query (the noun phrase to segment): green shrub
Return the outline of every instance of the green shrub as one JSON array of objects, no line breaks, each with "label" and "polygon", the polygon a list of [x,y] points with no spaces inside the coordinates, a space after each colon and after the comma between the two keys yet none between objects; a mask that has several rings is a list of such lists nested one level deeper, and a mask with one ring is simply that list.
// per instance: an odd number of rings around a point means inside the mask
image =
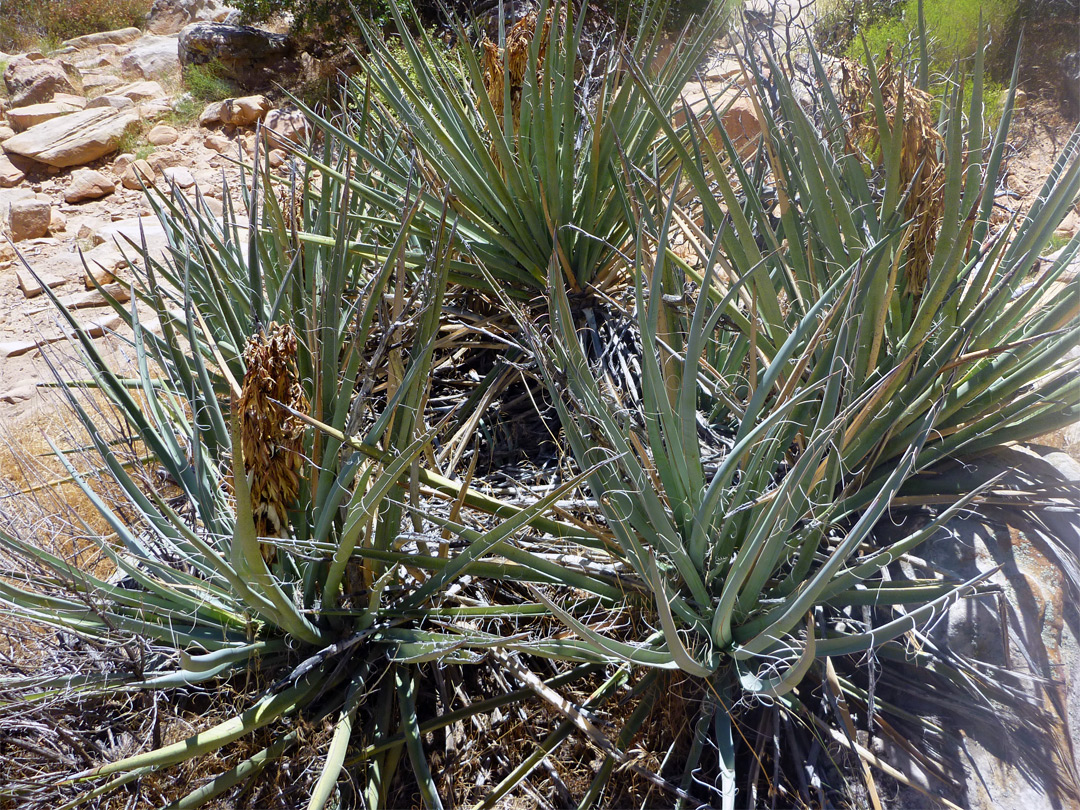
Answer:
[{"label": "green shrub", "polygon": [[80,35],[133,26],[140,27],[144,25],[152,0],[11,0],[4,3],[0,15],[0,50],[7,52],[18,52],[40,47],[44,50],[54,49],[60,42]]},{"label": "green shrub", "polygon": [[186,90],[195,101],[208,102],[220,100],[237,96],[239,92],[237,86],[228,79],[221,64],[215,60],[202,64],[190,64],[185,66],[183,72],[183,84]]}]

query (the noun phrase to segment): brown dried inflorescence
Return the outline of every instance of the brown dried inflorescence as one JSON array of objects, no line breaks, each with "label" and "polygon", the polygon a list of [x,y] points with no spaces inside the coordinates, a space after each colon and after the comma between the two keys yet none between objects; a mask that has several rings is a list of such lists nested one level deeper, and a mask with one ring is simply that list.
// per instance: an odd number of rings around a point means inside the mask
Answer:
[{"label": "brown dried inflorescence", "polygon": [[[288,529],[287,508],[296,501],[303,455],[303,423],[282,405],[303,412],[308,406],[299,382],[295,360],[297,348],[296,337],[290,326],[272,323],[249,339],[243,354],[246,366],[239,406],[243,455],[250,488],[253,514],[258,536],[270,538],[285,537]],[[272,544],[264,544],[261,549],[268,562],[273,561],[277,551]]]},{"label": "brown dried inflorescence", "polygon": [[[944,167],[938,156],[938,147],[942,140],[932,114],[932,95],[905,84],[904,73],[896,67],[890,48],[876,73],[889,127],[894,128],[898,102],[902,97],[903,125],[901,142],[900,183],[909,190],[904,214],[915,223],[905,262],[906,288],[909,294],[919,298],[924,291],[940,225],[944,193]],[[842,67],[841,93],[851,122],[846,145],[850,152],[867,154],[880,166],[883,159],[878,121],[872,102],[872,88],[864,69],[856,63],[844,59]]]},{"label": "brown dried inflorescence", "polygon": [[[538,19],[536,12],[530,12],[509,29],[506,35],[506,46],[501,49],[496,44],[485,38],[481,45],[483,61],[483,78],[485,89],[501,126],[505,129],[504,118],[504,96],[508,81],[514,131],[519,128],[522,93],[529,62],[529,53],[532,42],[537,33]],[[545,61],[553,18],[553,12],[548,12],[540,31],[536,71],[541,72]]]}]

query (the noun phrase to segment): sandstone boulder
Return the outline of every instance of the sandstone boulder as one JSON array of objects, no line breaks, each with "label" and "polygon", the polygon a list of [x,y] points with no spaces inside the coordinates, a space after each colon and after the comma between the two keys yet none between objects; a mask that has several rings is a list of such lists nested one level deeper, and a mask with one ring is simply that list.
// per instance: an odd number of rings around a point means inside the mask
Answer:
[{"label": "sandstone boulder", "polygon": [[31,127],[57,117],[77,111],[81,108],[70,104],[53,101],[14,108],[7,111],[8,121],[15,132],[25,131]]},{"label": "sandstone boulder", "polygon": [[171,37],[147,35],[135,43],[121,61],[121,70],[126,74],[148,79],[165,75],[179,69],[180,64],[176,39]]},{"label": "sandstone boulder", "polygon": [[8,220],[12,241],[20,241],[42,237],[48,235],[51,216],[51,206],[48,200],[36,199],[14,201],[9,208]]},{"label": "sandstone boulder", "polygon": [[294,44],[290,37],[247,26],[206,23],[195,23],[184,28],[179,37],[179,57],[182,65],[203,64],[213,61],[221,64],[226,75],[244,86],[252,86],[275,79],[294,53]]},{"label": "sandstone boulder", "polygon": [[123,45],[138,39],[142,36],[142,31],[134,26],[110,31],[98,32],[76,37],[63,42],[63,46],[81,49],[108,44],[115,45]]},{"label": "sandstone boulder", "polygon": [[60,168],[85,164],[115,151],[124,134],[138,125],[139,119],[134,115],[107,108],[99,108],[75,112],[37,125],[3,142],[3,148],[7,153],[17,155]]},{"label": "sandstone boulder", "polygon": [[[752,103],[743,88],[727,79],[714,79],[705,81],[704,89],[699,83],[693,82],[684,87],[682,99],[689,108],[690,112],[707,132],[714,147],[723,150],[723,141],[714,125],[714,108],[720,116],[720,124],[741,156],[745,156],[752,153],[756,147],[762,130]],[[673,117],[676,126],[684,126],[687,120],[686,111],[681,102]]]},{"label": "sandstone boulder", "polygon": [[100,172],[90,169],[80,169],[73,173],[64,195],[65,201],[72,204],[89,200],[96,200],[113,193],[115,189],[115,183]]},{"label": "sandstone boulder", "polygon": [[31,59],[27,56],[17,56],[9,62],[3,74],[5,85],[11,98],[12,106],[17,107],[50,101],[57,92],[76,93],[76,87],[60,62],[54,59]]}]

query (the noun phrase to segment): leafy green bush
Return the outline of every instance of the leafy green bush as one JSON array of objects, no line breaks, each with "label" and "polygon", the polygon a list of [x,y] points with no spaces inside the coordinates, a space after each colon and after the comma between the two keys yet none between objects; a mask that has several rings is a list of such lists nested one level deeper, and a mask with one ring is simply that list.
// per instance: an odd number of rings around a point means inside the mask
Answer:
[{"label": "leafy green bush", "polygon": [[5,3],[0,18],[0,50],[7,52],[18,52],[39,46],[43,43],[51,43],[50,47],[56,47],[63,41],[80,35],[133,26],[140,27],[144,25],[152,0],[11,0]]},{"label": "leafy green bush", "polygon": [[[998,42],[1004,38],[1006,27],[1014,16],[1018,5],[1016,0],[921,0],[931,61],[939,68],[948,67],[957,55],[967,57],[973,54],[979,41],[979,20],[990,34],[986,41]],[[885,18],[864,27],[859,31],[876,60],[882,60],[888,47],[892,47],[898,56],[903,50],[911,53],[918,41],[919,9],[920,0],[908,0],[891,10]],[[857,35],[849,47],[848,56],[859,61],[865,61],[865,50]]]},{"label": "leafy green bush", "polygon": [[211,61],[203,64],[189,64],[184,67],[182,78],[185,90],[197,101],[208,102],[234,97],[239,94],[237,86],[228,79],[222,65],[216,61]]}]

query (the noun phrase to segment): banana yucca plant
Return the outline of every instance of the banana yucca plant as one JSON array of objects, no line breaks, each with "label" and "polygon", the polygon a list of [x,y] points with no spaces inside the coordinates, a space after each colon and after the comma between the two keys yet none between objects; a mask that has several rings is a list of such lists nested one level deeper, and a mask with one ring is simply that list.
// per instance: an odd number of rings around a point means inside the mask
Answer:
[{"label": "banana yucca plant", "polygon": [[[405,56],[400,60],[378,34],[365,25],[367,52],[353,81],[351,110],[338,124],[312,114],[316,126],[352,151],[362,168],[353,188],[371,204],[374,216],[395,216],[420,174],[426,183],[412,227],[417,241],[409,247],[418,262],[446,202],[456,217],[458,242],[467,259],[453,266],[451,279],[488,289],[487,274],[518,294],[529,296],[546,284],[546,264],[554,253],[571,288],[609,285],[621,276],[618,249],[632,242],[631,217],[620,176],[622,161],[674,171],[675,155],[661,136],[668,114],[724,26],[725,4],[712,2],[688,35],[661,58],[660,22],[668,10],[666,2],[645,2],[632,42],[620,44],[616,31],[605,31],[585,47],[587,12],[575,16],[567,2],[546,2],[481,52],[465,45],[449,56],[426,32],[408,3],[389,4]],[[624,75],[627,61],[650,66],[647,82],[657,108],[645,103],[643,90]],[[461,28],[458,41],[468,43],[469,33]],[[591,64],[581,63],[585,50],[592,54]]]},{"label": "banana yucca plant", "polygon": [[[668,123],[681,84],[704,54],[705,34],[651,77],[646,39],[608,72],[584,109],[573,81],[580,23],[553,13],[558,42],[532,37],[519,97],[505,84],[501,116],[487,94],[481,59],[465,50],[460,70],[423,35],[404,39],[405,65],[374,38],[350,116],[318,122],[324,146],[295,152],[305,171],[282,184],[259,164],[244,185],[245,220],[165,196],[154,197],[170,245],[164,258],[135,245],[135,307],[114,306],[130,324],[138,377],[118,376],[71,316],[90,378],[65,387],[110,495],[59,454],[113,533],[97,542],[122,577],[94,577],[26,536],[1,533],[0,601],[18,619],[77,634],[104,648],[135,641],[146,651],[138,666],[90,667],[61,677],[16,673],[0,681],[0,707],[119,691],[237,690],[243,708],[187,738],[66,774],[59,791],[74,806],[125,785],[233,751],[233,759],[168,800],[189,808],[244,789],[320,731],[316,770],[303,786],[309,806],[496,805],[546,779],[561,803],[734,807],[753,802],[760,748],[771,735],[743,723],[750,706],[772,704],[862,757],[846,707],[890,708],[844,664],[863,653],[971,688],[981,702],[1024,700],[1024,694],[977,663],[940,655],[922,630],[931,617],[984,583],[907,575],[898,563],[994,482],[941,496],[920,475],[939,460],[1041,432],[1075,418],[1075,303],[1055,282],[1080,246],[1075,238],[1048,268],[1036,262],[1080,187],[1080,136],[1072,137],[1036,205],[1001,228],[990,221],[1012,103],[993,141],[983,144],[979,71],[966,123],[956,102],[940,125],[941,221],[923,286],[905,283],[913,230],[901,177],[905,92],[867,82],[880,148],[874,163],[843,138],[844,112],[825,84],[811,118],[776,65],[752,89],[763,127],[762,149],[744,163],[716,121]],[[510,502],[492,497],[474,456],[463,482],[447,476],[442,445],[462,441],[491,378],[450,378],[461,402],[454,436],[433,405],[446,374],[476,357],[536,376],[559,416],[558,450],[574,460],[537,495]],[[153,460],[148,468],[118,457],[100,415],[79,397],[83,385],[105,396]],[[883,516],[914,501],[942,505],[924,526],[886,541],[876,530]],[[449,750],[471,734],[501,753],[496,766],[476,766],[478,739],[442,768]],[[597,767],[562,779],[583,757],[562,753],[573,736],[600,754]],[[680,703],[671,685],[686,680],[685,725],[656,715]],[[15,802],[48,801],[39,785],[4,787]],[[658,752],[634,750],[653,725],[669,733]],[[503,360],[491,361],[494,318],[517,325],[499,333]],[[815,687],[830,700],[829,723],[812,706]],[[611,281],[614,266],[626,269],[628,301]],[[511,732],[484,718],[516,711]],[[556,722],[524,713],[531,700]],[[675,251],[676,234],[697,254]],[[514,735],[514,756],[497,748]]]},{"label": "banana yucca plant", "polygon": [[[347,771],[366,774],[357,799],[374,808],[391,802],[396,765],[407,750],[420,792],[431,807],[440,804],[420,745],[422,733],[527,699],[531,690],[486,696],[445,720],[417,717],[418,683],[426,660],[472,661],[474,656],[441,648],[423,627],[426,613],[463,574],[470,558],[448,559],[436,530],[430,547],[419,541],[409,492],[452,505],[455,517],[474,509],[502,516],[480,539],[491,549],[525,528],[571,539],[583,531],[545,515],[573,481],[526,508],[501,503],[420,464],[435,432],[423,415],[432,366],[450,349],[438,345],[453,226],[446,221],[424,272],[398,274],[414,204],[391,231],[398,244],[376,265],[349,249],[360,237],[362,199],[327,175],[316,202],[281,205],[261,165],[244,196],[248,220],[161,195],[153,197],[169,243],[164,256],[138,244],[131,247],[136,307],[112,303],[128,322],[138,376],[125,378],[114,372],[72,314],[60,307],[83,351],[88,379],[61,386],[89,439],[94,473],[82,472],[57,448],[57,457],[111,530],[89,535],[117,571],[113,578],[88,574],[35,538],[0,530],[0,601],[18,620],[72,634],[105,650],[136,641],[146,655],[134,667],[112,662],[58,675],[8,673],[0,683],[0,707],[7,710],[64,695],[94,696],[152,691],[174,694],[233,683],[256,685],[242,710],[180,740],[59,778],[63,806],[82,805],[165,769],[211,760],[240,740],[230,766],[194,785],[172,784],[169,807],[197,807],[253,780],[302,744],[309,727],[329,729],[319,773],[301,788],[312,809],[343,801],[339,780],[356,734],[370,745]],[[473,567],[489,581],[561,583],[568,577],[560,567],[527,551],[506,552],[516,560]],[[82,396],[84,389],[104,398],[140,448],[124,458],[99,406]],[[57,803],[39,782],[3,785],[4,801]],[[575,586],[614,598],[618,591],[600,579],[570,573]],[[598,669],[588,665],[556,673],[555,685],[578,682]],[[298,242],[295,232],[306,227],[332,237],[322,243]],[[505,641],[482,632],[468,639],[479,650]],[[622,672],[597,694],[608,695],[626,676]],[[139,315],[154,312],[159,328],[147,328]],[[530,612],[510,604],[502,613],[511,618]]]},{"label": "banana yucca plant", "polygon": [[[941,124],[941,213],[927,276],[917,289],[904,278],[923,257],[910,249],[917,225],[904,211],[909,188],[896,182],[906,150],[903,83],[888,89],[895,106],[885,107],[881,85],[873,83],[869,114],[879,122],[880,173],[868,178],[867,159],[851,150],[839,105],[815,56],[821,81],[820,126],[803,109],[776,63],[769,62],[776,102],[760,73],[753,93],[765,136],[759,156],[745,166],[721,127],[722,148],[716,150],[702,131],[680,163],[704,224],[678,205],[674,188],[666,205],[639,191],[636,294],[628,316],[641,338],[636,374],[618,375],[587,350],[596,330],[568,295],[554,259],[549,268],[550,326],[541,332],[519,312],[571,448],[612,537],[606,548],[652,591],[656,626],[635,639],[603,632],[544,596],[541,600],[577,635],[616,662],[685,672],[708,683],[680,786],[702,785],[701,768],[720,775],[705,801],[737,807],[735,706],[757,697],[813,723],[804,682],[821,683],[833,700],[873,708],[873,693],[835,675],[832,660],[871,654],[894,663],[908,659],[973,691],[977,705],[1024,700],[991,669],[945,656],[930,644],[921,629],[957,599],[981,591],[981,582],[904,576],[895,564],[976,500],[994,481],[973,481],[966,491],[941,493],[921,474],[943,459],[1044,433],[1080,418],[1075,348],[1080,332],[1076,292],[1058,281],[1080,247],[1075,236],[1051,263],[1039,260],[1055,229],[1080,194],[1080,132],[1073,133],[1032,208],[995,228],[990,219],[1014,97],[1010,90],[997,134],[986,144],[982,135],[981,62],[976,62],[974,94],[965,124],[958,90]],[[943,507],[921,526],[881,541],[874,527],[911,497]],[[692,263],[671,248],[677,230],[697,252]],[[673,126],[668,141],[684,149]],[[836,740],[856,750],[852,736]]]}]

